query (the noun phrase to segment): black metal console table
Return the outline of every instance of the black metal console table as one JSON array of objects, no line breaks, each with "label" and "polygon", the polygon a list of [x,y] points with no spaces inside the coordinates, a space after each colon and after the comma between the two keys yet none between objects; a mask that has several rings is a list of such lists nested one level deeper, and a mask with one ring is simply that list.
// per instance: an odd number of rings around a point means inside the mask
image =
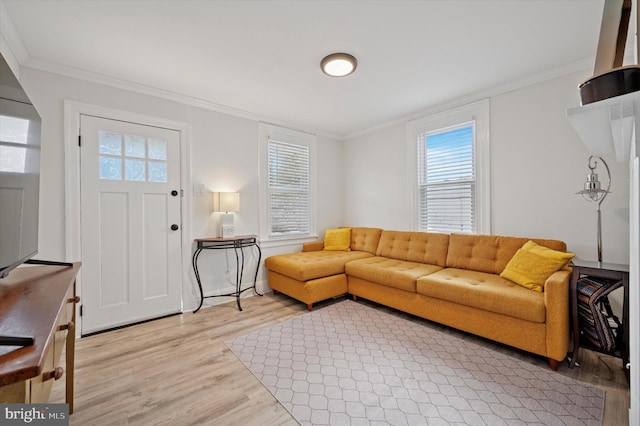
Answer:
[{"label": "black metal console table", "polygon": [[[257,236],[253,235],[244,235],[224,238],[220,237],[195,239],[197,246],[192,257],[192,264],[200,293],[200,303],[194,313],[198,311],[202,306],[205,298],[216,297],[236,297],[238,309],[242,311],[240,300],[241,294],[245,291],[253,289],[257,295],[262,296],[256,289],[257,278],[261,259],[261,250],[257,241]],[[198,268],[198,258],[203,250],[224,250],[226,249],[234,249],[236,260],[236,290],[232,293],[217,295],[204,296],[202,285]],[[249,287],[242,289],[242,281],[245,263],[244,247],[255,247],[258,252],[258,258],[253,285]]]}]

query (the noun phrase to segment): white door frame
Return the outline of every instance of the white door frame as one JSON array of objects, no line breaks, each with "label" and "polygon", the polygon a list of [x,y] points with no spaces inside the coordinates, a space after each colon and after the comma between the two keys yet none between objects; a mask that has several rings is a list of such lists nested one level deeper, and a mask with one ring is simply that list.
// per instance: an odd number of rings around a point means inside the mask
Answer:
[{"label": "white door frame", "polygon": [[[65,255],[68,260],[81,260],[80,186],[80,151],[78,143],[81,115],[92,115],[117,120],[165,128],[178,131],[180,135],[180,148],[181,186],[183,193],[181,200],[182,224],[182,238],[181,243],[182,261],[182,311],[195,305],[195,293],[187,283],[191,283],[190,275],[191,267],[191,221],[192,215],[190,155],[190,124],[137,113],[73,101],[64,100],[65,185]],[[77,294],[82,299],[82,268],[77,276]],[[82,328],[82,317],[77,313],[76,337],[80,337],[80,332]]]}]

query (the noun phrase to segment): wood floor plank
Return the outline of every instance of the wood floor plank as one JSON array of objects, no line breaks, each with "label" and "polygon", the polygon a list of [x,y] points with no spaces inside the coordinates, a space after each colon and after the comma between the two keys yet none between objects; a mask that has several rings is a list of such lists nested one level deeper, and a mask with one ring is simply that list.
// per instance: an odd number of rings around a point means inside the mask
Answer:
[{"label": "wood floor plank", "polygon": [[[76,343],[75,413],[70,417],[70,425],[172,425],[293,425],[298,424],[225,345],[225,341],[306,313],[306,305],[282,295],[268,295],[243,299],[243,311],[237,311],[235,301],[213,307],[204,308],[197,313],[186,313],[79,339]],[[558,373],[606,390],[604,425],[619,426],[628,425],[629,390],[619,359],[582,349],[579,368],[569,369],[566,362],[561,364]],[[547,368],[547,360],[363,300],[359,302],[369,304],[389,313],[460,337]],[[54,383],[51,402],[64,402],[64,382]],[[334,299],[314,305],[315,310],[343,299]]]}]

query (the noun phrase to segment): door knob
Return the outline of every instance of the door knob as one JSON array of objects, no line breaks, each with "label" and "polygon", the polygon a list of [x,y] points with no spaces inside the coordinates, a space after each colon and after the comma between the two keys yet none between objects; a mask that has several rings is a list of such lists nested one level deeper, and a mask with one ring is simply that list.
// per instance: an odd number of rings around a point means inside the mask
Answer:
[{"label": "door knob", "polygon": [[178,195],[178,191],[176,190],[172,190],[171,193],[172,197],[173,195],[174,197]]},{"label": "door knob", "polygon": [[179,229],[179,226],[176,224],[172,224],[171,226],[171,230],[175,231]]}]

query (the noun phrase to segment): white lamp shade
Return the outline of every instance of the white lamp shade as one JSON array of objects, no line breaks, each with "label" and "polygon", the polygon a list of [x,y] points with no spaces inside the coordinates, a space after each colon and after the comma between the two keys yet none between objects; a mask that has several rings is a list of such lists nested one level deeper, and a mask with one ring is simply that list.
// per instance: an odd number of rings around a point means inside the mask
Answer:
[{"label": "white lamp shade", "polygon": [[213,192],[213,208],[214,212],[235,212],[239,211],[239,193],[235,192]]}]

